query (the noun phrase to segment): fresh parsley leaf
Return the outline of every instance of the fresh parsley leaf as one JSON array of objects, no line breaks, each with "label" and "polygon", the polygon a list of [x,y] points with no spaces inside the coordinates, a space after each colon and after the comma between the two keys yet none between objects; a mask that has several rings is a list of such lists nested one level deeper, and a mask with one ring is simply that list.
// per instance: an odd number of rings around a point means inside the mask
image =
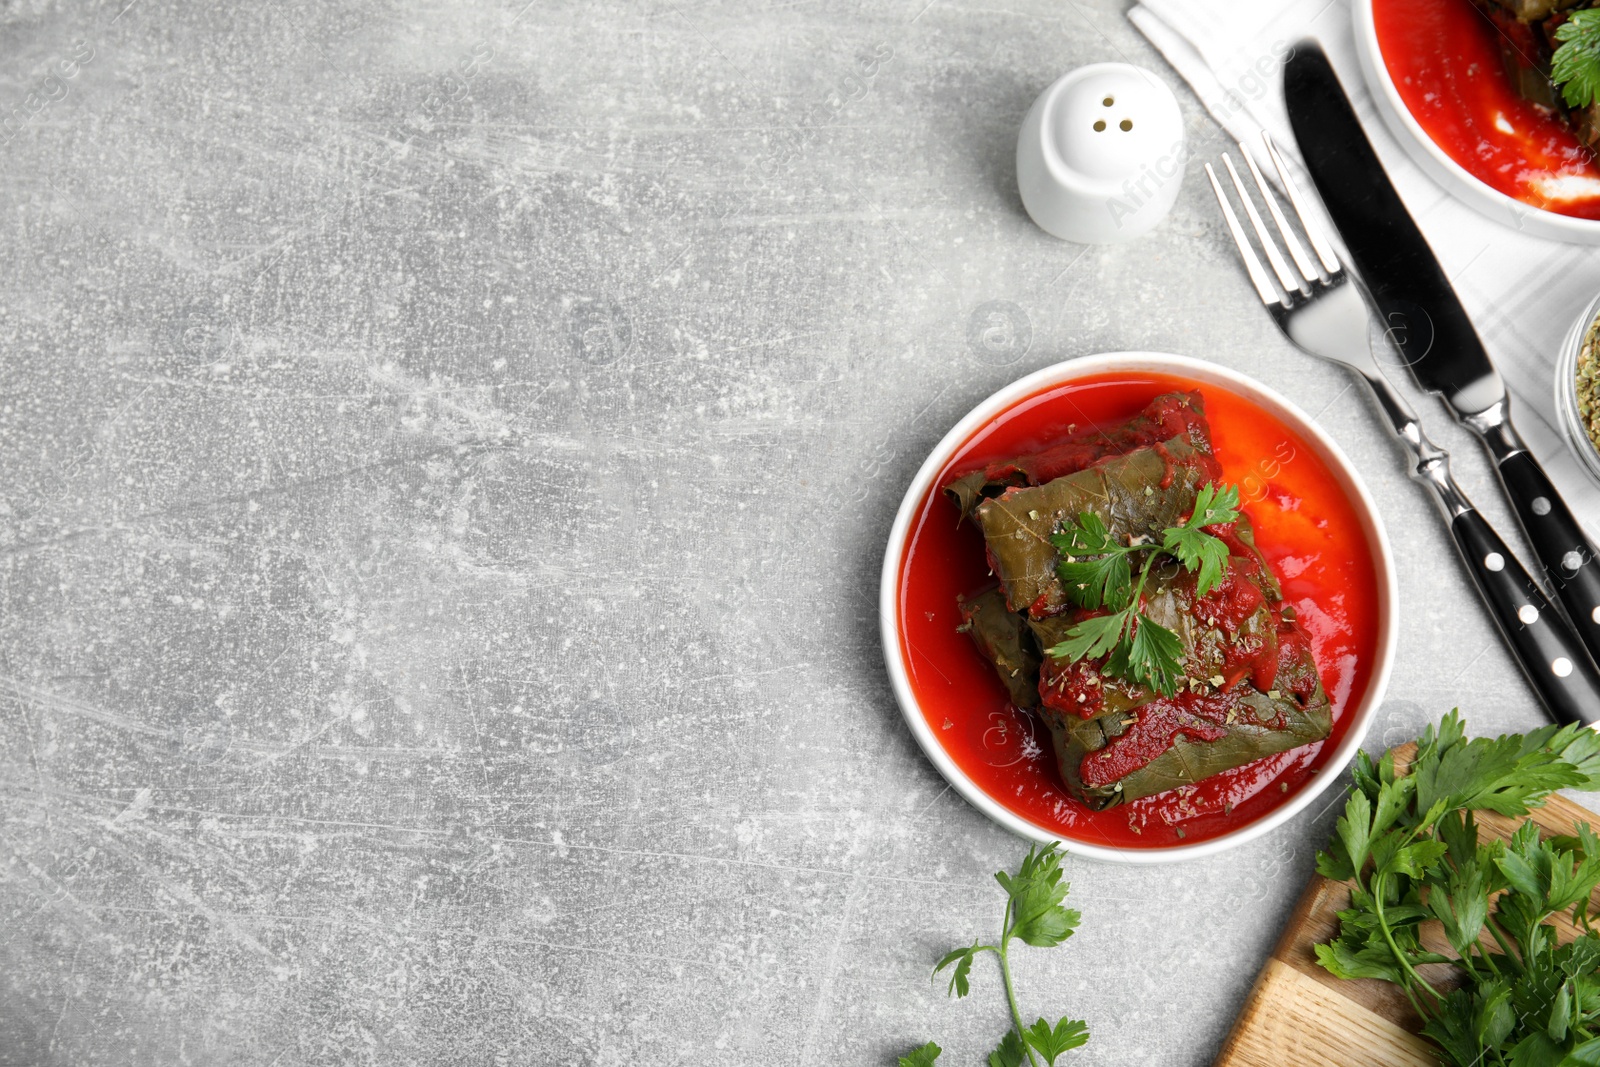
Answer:
[{"label": "fresh parsley leaf", "polygon": [[1590,975],[1600,966],[1600,937],[1590,931],[1566,946],[1565,957],[1560,963],[1561,970],[1571,977]]},{"label": "fresh parsley leaf", "polygon": [[1093,609],[1105,606],[1117,611],[1125,608],[1131,595],[1131,568],[1128,557],[1151,547],[1142,543],[1130,546],[1117,543],[1111,536],[1102,519],[1094,512],[1083,512],[1074,520],[1065,523],[1050,539],[1062,557],[1056,568],[1058,576],[1069,598],[1078,606]]},{"label": "fresh parsley leaf", "polygon": [[1483,871],[1474,860],[1462,865],[1449,868],[1445,878],[1428,896],[1428,907],[1441,922],[1447,939],[1459,955],[1466,956],[1482,933],[1488,917],[1488,890]]},{"label": "fresh parsley leaf", "polygon": [[1445,1050],[1454,1063],[1480,1055],[1482,1046],[1475,1027],[1475,1007],[1473,993],[1459,989],[1451,992],[1442,1003],[1437,1014],[1426,1022],[1422,1032]]},{"label": "fresh parsley leaf", "polygon": [[[1380,864],[1378,860],[1378,850],[1374,849],[1374,859],[1379,873],[1385,875],[1404,875],[1411,878],[1418,878],[1446,853],[1447,847],[1444,843],[1432,840],[1424,840],[1385,851]],[[1398,839],[1393,834],[1380,839],[1385,844]]]},{"label": "fresh parsley leaf", "polygon": [[1569,107],[1588,107],[1600,94],[1600,9],[1573,11],[1555,33],[1556,41],[1561,42],[1552,55],[1551,80],[1561,87],[1564,98]]},{"label": "fresh parsley leaf", "polygon": [[1079,912],[1062,906],[1069,887],[1062,879],[1059,853],[1053,847],[1040,851],[1032,847],[1014,876],[997,871],[995,878],[1007,892],[1011,903],[1011,925],[1004,937],[1014,937],[1036,947],[1054,947],[1071,936],[1080,919]]},{"label": "fresh parsley leaf", "polygon": [[1182,673],[1183,659],[1183,647],[1178,635],[1156,623],[1147,616],[1140,613],[1126,654],[1128,676],[1167,696],[1176,694],[1177,678]]},{"label": "fresh parsley leaf", "polygon": [[941,959],[934,970],[935,975],[954,963],[955,967],[947,992],[959,997],[967,997],[969,990],[969,977],[974,958],[981,949],[975,940],[973,947],[954,950]]},{"label": "fresh parsley leaf", "polygon": [[1511,1002],[1510,990],[1504,981],[1492,980],[1479,989],[1473,996],[1475,1012],[1473,1018],[1474,1032],[1481,1045],[1494,1048],[1503,1044],[1516,1025],[1516,1014]]},{"label": "fresh parsley leaf", "polygon": [[1380,784],[1372,828],[1374,834],[1380,834],[1391,828],[1410,803],[1418,790],[1417,778],[1413,776],[1391,780]]},{"label": "fresh parsley leaf", "polygon": [[1418,807],[1424,810],[1441,801],[1449,808],[1488,810],[1505,815],[1526,815],[1531,803],[1541,800],[1556,789],[1581,785],[1587,776],[1548,744],[1565,740],[1562,732],[1545,732],[1546,744],[1530,749],[1522,736],[1513,735],[1496,738],[1454,739],[1460,718],[1452,713],[1440,727],[1448,732],[1432,745],[1426,733],[1413,766]]},{"label": "fresh parsley leaf", "polygon": [[1221,539],[1204,531],[1207,526],[1234,522],[1239,518],[1237,486],[1220,486],[1209,483],[1198,492],[1195,506],[1189,518],[1179,526],[1165,529],[1163,539],[1163,550],[1176,558],[1190,573],[1198,570],[1197,595],[1204,597],[1220,581],[1230,557],[1230,549]]},{"label": "fresh parsley leaf", "polygon": [[1580,1044],[1569,1052],[1565,1064],[1571,1067],[1600,1067],[1600,1038],[1594,1038]]},{"label": "fresh parsley leaf", "polygon": [[1474,814],[1469,810],[1448,811],[1438,819],[1434,826],[1436,836],[1447,843],[1451,862],[1458,869],[1470,863],[1476,865],[1478,842],[1478,830]]},{"label": "fresh parsley leaf", "polygon": [[1342,938],[1326,945],[1314,945],[1314,951],[1322,967],[1341,979],[1377,978],[1399,984],[1403,982],[1402,972],[1392,953],[1385,946],[1368,944],[1354,945]]},{"label": "fresh parsley leaf", "polygon": [[1185,527],[1197,529],[1206,526],[1230,523],[1239,519],[1239,495],[1237,486],[1227,485],[1219,487],[1209,482],[1198,492],[1195,506],[1190,517],[1185,523]]},{"label": "fresh parsley leaf", "polygon": [[1197,528],[1177,527],[1167,529],[1164,534],[1163,550],[1177,558],[1190,572],[1198,570],[1196,594],[1201,597],[1206,596],[1222,578],[1230,557],[1230,548],[1222,540]]},{"label": "fresh parsley leaf", "polygon": [[1238,485],[1217,486],[1208,482],[1195,497],[1195,508],[1179,526],[1168,526],[1162,535],[1162,550],[1177,558],[1187,571],[1200,571],[1198,591],[1203,598],[1221,577],[1229,556],[1227,545],[1220,537],[1205,533],[1205,527],[1238,522]]},{"label": "fresh parsley leaf", "polygon": [[1075,520],[1069,520],[1063,523],[1058,533],[1052,536],[1051,541],[1063,555],[1097,555],[1109,552],[1124,552],[1128,546],[1121,545],[1112,537],[1103,519],[1095,512],[1081,512]]},{"label": "fresh parsley leaf", "polygon": [[1539,900],[1545,914],[1564,912],[1581,902],[1587,902],[1592,889],[1600,884],[1600,843],[1589,826],[1582,826],[1576,839],[1540,839],[1536,824],[1528,822],[1513,836],[1510,847],[1495,859],[1513,890]]},{"label": "fresh parsley leaf", "polygon": [[1600,734],[1591,728],[1574,725],[1561,728],[1543,745],[1578,772],[1585,779],[1571,788],[1587,791],[1600,790]]},{"label": "fresh parsley leaf", "polygon": [[1355,786],[1375,800],[1384,781],[1393,778],[1393,761],[1390,752],[1385,752],[1376,765],[1364,750],[1357,754],[1356,760],[1352,768],[1352,775]]},{"label": "fresh parsley leaf", "polygon": [[1569,983],[1563,982],[1556,990],[1550,1010],[1546,1032],[1553,1042],[1563,1042],[1567,1036],[1573,1010],[1571,988]]},{"label": "fresh parsley leaf", "polygon": [[[1069,887],[1063,879],[1059,846],[1053,843],[1042,848],[1031,847],[1015,872],[997,871],[994,877],[1007,894],[999,944],[974,944],[948,952],[935,967],[934,974],[955,966],[949,989],[960,997],[968,994],[971,965],[979,953],[993,952],[998,959],[1011,1013],[1012,1027],[988,1059],[989,1067],[1038,1067],[1032,1049],[1045,1056],[1053,1067],[1056,1057],[1070,1049],[1080,1047],[1090,1039],[1086,1023],[1063,1018],[1052,1030],[1042,1018],[1025,1032],[1014,995],[1008,954],[1014,940],[1038,947],[1054,947],[1070,937],[1081,919],[1078,912],[1063,906]],[[941,1052],[932,1042],[900,1059],[900,1067],[929,1067]]]},{"label": "fresh parsley leaf", "polygon": [[1527,1035],[1511,1049],[1505,1061],[1512,1067],[1560,1067],[1565,1057],[1564,1051],[1544,1033],[1536,1031]]},{"label": "fresh parsley leaf", "polygon": [[1086,1022],[1062,1017],[1053,1028],[1044,1018],[1040,1018],[1024,1032],[1027,1044],[1044,1057],[1054,1067],[1056,1059],[1066,1052],[1086,1044],[1090,1036]]},{"label": "fresh parsley leaf", "polygon": [[1021,1067],[1027,1057],[1026,1049],[1017,1031],[1009,1029],[998,1046],[988,1057],[987,1062],[990,1067]]},{"label": "fresh parsley leaf", "polygon": [[[1147,686],[1169,697],[1177,692],[1177,679],[1183,668],[1183,645],[1177,635],[1140,612],[1134,621],[1132,607],[1123,611],[1082,620],[1067,631],[1067,639],[1046,651],[1048,655],[1073,661],[1109,656],[1105,672]],[[1132,636],[1127,635],[1131,620],[1133,629]]]},{"label": "fresh parsley leaf", "polygon": [[1129,612],[1125,610],[1106,615],[1090,617],[1076,624],[1067,631],[1067,639],[1048,650],[1049,655],[1071,661],[1106,656],[1115,650],[1121,642],[1129,620]]},{"label": "fresh parsley leaf", "polygon": [[1365,866],[1369,852],[1371,832],[1372,806],[1366,794],[1354,789],[1346,803],[1345,813],[1336,823],[1336,833],[1329,850],[1318,855],[1318,870],[1326,877],[1340,882],[1351,878]]},{"label": "fresh parsley leaf", "polygon": [[1068,596],[1077,606],[1092,609],[1106,606],[1118,611],[1126,606],[1131,592],[1132,576],[1127,554],[1119,552],[1091,558],[1064,557],[1057,565],[1057,574]]}]

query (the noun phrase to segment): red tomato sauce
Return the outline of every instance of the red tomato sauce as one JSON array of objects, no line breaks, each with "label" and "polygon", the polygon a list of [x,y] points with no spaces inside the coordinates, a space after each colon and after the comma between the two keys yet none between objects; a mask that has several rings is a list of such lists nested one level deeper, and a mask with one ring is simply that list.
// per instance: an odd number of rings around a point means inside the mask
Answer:
[{"label": "red tomato sauce", "polygon": [[[1378,580],[1358,514],[1329,468],[1301,436],[1255,404],[1217,387],[1154,373],[1097,376],[1053,387],[1019,402],[979,430],[958,449],[918,507],[899,574],[899,630],[910,683],[932,732],[963,771],[998,804],[1066,839],[1123,847],[1164,847],[1218,837],[1254,821],[1287,801],[1317,774],[1348,729],[1350,711],[1367,693],[1378,642]],[[957,597],[990,585],[982,537],[971,522],[957,523],[957,510],[939,488],[958,475],[1013,456],[1035,453],[1074,431],[1123,424],[1160,393],[1199,388],[1203,395],[1215,451],[1227,482],[1237,484],[1262,549],[1309,634],[1316,662],[1332,704],[1333,728],[1328,740],[1256,761],[1189,786],[1095,813],[1069,795],[1060,780],[1049,732],[1033,715],[1012,706],[1002,684],[959,626]]]},{"label": "red tomato sauce", "polygon": [[1489,186],[1527,204],[1561,214],[1592,219],[1600,218],[1600,170],[1593,156],[1560,118],[1519,97],[1506,73],[1500,52],[1501,30],[1468,0],[1373,0],[1374,21],[1383,61],[1406,107],[1436,145],[1461,166]]}]

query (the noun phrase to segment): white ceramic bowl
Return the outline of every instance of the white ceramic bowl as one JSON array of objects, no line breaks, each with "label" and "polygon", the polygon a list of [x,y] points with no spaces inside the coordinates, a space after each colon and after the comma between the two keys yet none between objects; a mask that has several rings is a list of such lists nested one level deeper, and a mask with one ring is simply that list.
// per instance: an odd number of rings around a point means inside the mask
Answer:
[{"label": "white ceramic bowl", "polygon": [[[1394,83],[1382,56],[1373,16],[1374,0],[1353,0],[1354,39],[1363,74],[1385,124],[1414,162],[1451,194],[1493,220],[1536,236],[1580,244],[1600,244],[1600,221],[1564,215],[1526,204],[1480,181],[1439,147],[1411,114]],[[1488,76],[1501,76],[1497,70]]]},{"label": "white ceramic bowl", "polygon": [[[1277,392],[1251,378],[1215,364],[1183,356],[1141,352],[1121,352],[1082,357],[1041,369],[991,395],[956,424],[941,440],[918,471],[901,504],[889,538],[880,585],[880,630],[890,680],[905,720],[929,760],[971,804],[1000,825],[1025,838],[1043,842],[1060,841],[1076,855],[1132,864],[1152,864],[1215,854],[1261,836],[1294,817],[1334,782],[1361,746],[1387,686],[1396,644],[1397,583],[1389,543],[1376,507],[1350,460],[1304,411]],[[910,682],[899,636],[899,576],[911,528],[925,497],[951,458],[976,431],[1019,401],[1048,388],[1074,380],[1117,372],[1166,374],[1217,387],[1256,403],[1304,438],[1338,482],[1357,513],[1365,532],[1377,582],[1379,633],[1367,691],[1358,704],[1345,710],[1350,722],[1340,743],[1308,783],[1279,807],[1217,838],[1160,848],[1123,848],[1062,837],[1002,806],[967,775],[949,755],[929,725]]]}]

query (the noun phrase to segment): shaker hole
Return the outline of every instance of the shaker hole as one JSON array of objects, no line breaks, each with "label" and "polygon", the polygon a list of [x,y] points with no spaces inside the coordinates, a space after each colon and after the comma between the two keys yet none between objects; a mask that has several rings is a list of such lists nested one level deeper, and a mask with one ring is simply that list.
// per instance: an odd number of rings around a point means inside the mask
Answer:
[{"label": "shaker hole", "polygon": [[1113,96],[1108,95],[1103,100],[1103,106],[1108,107],[1114,106],[1115,101]]},{"label": "shaker hole", "polygon": [[1133,127],[1133,122],[1129,119],[1123,119],[1119,124],[1121,130],[1125,132],[1131,131]]},{"label": "shaker hole", "polygon": [[1106,128],[1106,124],[1104,120],[1098,120],[1093,124],[1093,129],[1097,132],[1103,132]]}]

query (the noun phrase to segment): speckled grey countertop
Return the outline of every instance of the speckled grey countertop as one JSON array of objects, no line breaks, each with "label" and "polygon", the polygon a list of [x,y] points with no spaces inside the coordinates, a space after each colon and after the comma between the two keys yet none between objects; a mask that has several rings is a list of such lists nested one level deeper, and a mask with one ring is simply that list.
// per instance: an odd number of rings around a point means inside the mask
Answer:
[{"label": "speckled grey countertop", "polygon": [[[1028,370],[1088,352],[1148,348],[1203,356],[1259,377],[1316,414],[1367,474],[1397,547],[1405,629],[1372,746],[1403,739],[1458,703],[1477,732],[1534,726],[1542,718],[1453,560],[1443,528],[1347,380],[1289,350],[1247,292],[1197,167],[1163,227],[1127,247],[1085,249],[1048,239],[1023,215],[1014,186],[1014,131],[1035,94],[1074,64],[1124,57],[1170,74],[1124,20],[1122,0],[838,3],[273,3],[242,5],[17,0],[0,5],[0,253],[0,946],[0,1063],[32,1064],[880,1064],[932,1037],[955,1065],[976,1063],[1005,1025],[992,973],[968,1002],[948,1002],[930,964],[998,919],[992,873],[1023,849],[948,790],[903,728],[878,653],[874,585],[891,516],[922,455],[971,404]],[[1018,953],[1025,1008],[1087,1017],[1094,1065],[1209,1063],[1333,818],[1321,804],[1272,836],[1212,860],[1147,870],[1068,861],[1083,930],[1064,950]],[[1425,403],[1469,490],[1504,521],[1480,451]],[[1220,153],[1222,135],[1180,90],[1196,155]],[[982,343],[997,312],[1012,340]]]}]

